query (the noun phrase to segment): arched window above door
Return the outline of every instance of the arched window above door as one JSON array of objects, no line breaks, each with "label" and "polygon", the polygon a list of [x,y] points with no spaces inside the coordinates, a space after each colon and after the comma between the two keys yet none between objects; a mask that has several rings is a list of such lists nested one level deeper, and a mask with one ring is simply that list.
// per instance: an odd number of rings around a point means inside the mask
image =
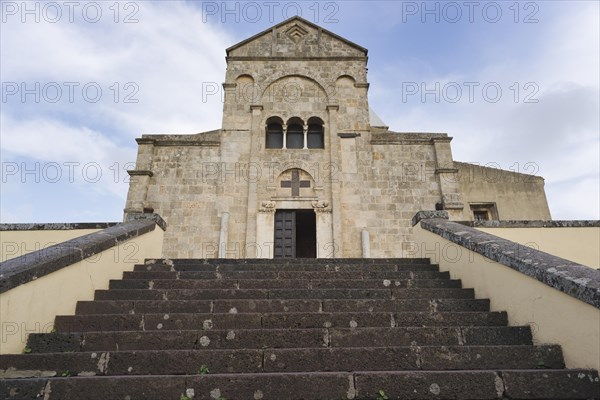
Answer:
[{"label": "arched window above door", "polygon": [[320,118],[316,117],[311,117],[308,121],[307,146],[310,150],[312,148],[323,149],[324,147],[324,131],[323,127],[324,123]]},{"label": "arched window above door", "polygon": [[267,120],[266,133],[266,148],[277,149],[282,149],[284,146],[284,141],[283,122],[280,118],[276,117],[272,117]]},{"label": "arched window above door", "polygon": [[311,117],[306,124],[300,117],[292,117],[285,124],[280,117],[274,117],[269,118],[266,122],[266,128],[265,147],[268,149],[324,149],[324,124],[323,120],[317,117]]},{"label": "arched window above door", "polygon": [[287,124],[286,141],[286,149],[300,149],[305,148],[304,143],[304,124],[301,118],[294,117],[289,120]]}]

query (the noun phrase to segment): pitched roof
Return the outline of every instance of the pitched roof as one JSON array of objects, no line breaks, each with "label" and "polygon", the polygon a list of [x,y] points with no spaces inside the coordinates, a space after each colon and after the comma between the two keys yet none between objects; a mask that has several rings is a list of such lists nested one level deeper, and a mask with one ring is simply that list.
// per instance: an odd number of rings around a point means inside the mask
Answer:
[{"label": "pitched roof", "polygon": [[388,124],[387,126],[383,121],[375,112],[370,106],[369,109],[369,115],[370,125],[373,127],[383,127],[388,128]]},{"label": "pitched roof", "polygon": [[336,34],[330,31],[325,29],[320,26],[305,19],[299,16],[294,16],[263,31],[230,47],[226,49],[227,57],[230,52],[260,37],[267,34],[271,33],[273,29],[276,29],[293,21],[298,21],[323,32],[345,43],[350,46],[355,48],[367,55],[368,51],[369,50]]}]

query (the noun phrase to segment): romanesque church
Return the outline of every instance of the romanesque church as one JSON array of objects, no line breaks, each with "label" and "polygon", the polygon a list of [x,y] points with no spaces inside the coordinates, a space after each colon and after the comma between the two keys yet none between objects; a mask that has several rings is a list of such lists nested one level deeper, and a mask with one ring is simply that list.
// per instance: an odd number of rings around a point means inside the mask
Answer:
[{"label": "romanesque church", "polygon": [[411,218],[420,210],[447,210],[452,220],[550,220],[543,178],[453,161],[451,147],[452,138],[445,133],[392,132],[369,106],[369,85],[367,71],[367,49],[299,17],[293,17],[227,49],[227,71],[223,85],[224,99],[222,128],[197,134],[144,135],[139,139],[136,169],[132,171],[125,215],[151,210],[161,215],[169,225],[163,248],[164,256],[176,258],[264,258],[295,257],[299,258],[404,257],[401,243],[411,241]]},{"label": "romanesque church", "polygon": [[[448,134],[394,132],[369,108],[366,49],[296,16],[227,49],[222,129],[196,134],[142,135],[135,170],[130,171],[131,180],[123,223],[71,227],[72,239],[64,241],[66,227],[55,224],[18,224],[3,228],[3,243],[54,238],[59,244],[0,263],[0,300],[2,335],[0,350],[0,399],[91,400],[190,400],[477,399],[600,400],[600,274],[597,250],[599,221],[550,221],[543,179],[454,161]],[[537,241],[541,251],[516,241],[520,235]],[[507,227],[528,228],[506,240]],[[468,220],[524,220],[472,224]],[[455,250],[457,257],[448,256],[441,248]],[[489,234],[481,226],[500,228]],[[420,246],[421,252],[404,245]]]}]

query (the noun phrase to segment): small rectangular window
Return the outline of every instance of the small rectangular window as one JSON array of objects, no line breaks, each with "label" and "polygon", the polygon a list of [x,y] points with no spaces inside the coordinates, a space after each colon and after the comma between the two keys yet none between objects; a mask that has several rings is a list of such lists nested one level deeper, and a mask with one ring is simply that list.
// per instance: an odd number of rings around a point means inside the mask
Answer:
[{"label": "small rectangular window", "polygon": [[477,221],[486,221],[491,219],[490,216],[489,211],[485,210],[475,210],[474,212],[473,210],[474,218]]},{"label": "small rectangular window", "polygon": [[496,205],[493,203],[476,203],[474,204],[470,204],[471,212],[472,210],[473,220],[478,221],[483,221],[498,220],[498,215]]}]

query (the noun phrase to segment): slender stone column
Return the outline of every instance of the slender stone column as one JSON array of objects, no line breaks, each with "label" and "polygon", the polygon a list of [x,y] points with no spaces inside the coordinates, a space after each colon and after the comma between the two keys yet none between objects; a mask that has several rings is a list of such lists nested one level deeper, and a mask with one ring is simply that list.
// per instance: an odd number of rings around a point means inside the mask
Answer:
[{"label": "slender stone column", "polygon": [[308,125],[304,125],[303,128],[303,149],[307,149],[307,141]]},{"label": "slender stone column", "polygon": [[361,231],[362,245],[362,257],[365,258],[369,258],[371,257],[370,248],[370,237],[369,232],[365,229]]},{"label": "slender stone column", "polygon": [[228,241],[228,233],[229,213],[223,212],[221,216],[221,224],[219,242],[219,249],[218,253],[220,258],[225,258]]},{"label": "slender stone column", "polygon": [[285,123],[283,126],[282,124],[283,138],[283,149],[287,149],[287,126]]}]

